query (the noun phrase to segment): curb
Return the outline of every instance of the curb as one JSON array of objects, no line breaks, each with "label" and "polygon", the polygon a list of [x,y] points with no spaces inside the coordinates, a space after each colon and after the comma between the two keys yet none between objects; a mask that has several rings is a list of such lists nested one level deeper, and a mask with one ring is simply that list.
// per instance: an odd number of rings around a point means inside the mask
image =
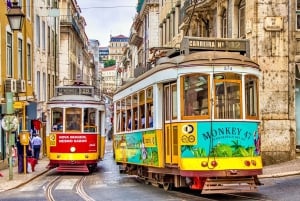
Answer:
[{"label": "curb", "polygon": [[283,177],[288,176],[299,175],[300,173],[300,171],[293,171],[289,172],[281,173],[262,175],[258,175],[259,180],[260,179],[267,178],[269,178]]}]

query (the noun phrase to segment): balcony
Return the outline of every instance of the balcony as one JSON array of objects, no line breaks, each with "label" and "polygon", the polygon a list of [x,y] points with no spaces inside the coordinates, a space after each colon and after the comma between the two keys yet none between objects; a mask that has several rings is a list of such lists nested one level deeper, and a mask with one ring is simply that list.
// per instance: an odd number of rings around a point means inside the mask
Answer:
[{"label": "balcony", "polygon": [[144,39],[137,34],[138,33],[134,33],[132,34],[131,35],[129,40],[129,44],[134,45],[138,47],[142,44],[143,40]]},{"label": "balcony", "polygon": [[69,26],[73,28],[80,38],[81,38],[80,29],[78,25],[77,21],[74,17],[67,15],[65,16],[60,16],[60,25],[63,26]]},{"label": "balcony", "polygon": [[139,0],[138,2],[137,9],[136,9],[138,13],[141,13],[145,10],[146,6],[151,5],[157,5],[158,7],[159,3],[159,0]]}]

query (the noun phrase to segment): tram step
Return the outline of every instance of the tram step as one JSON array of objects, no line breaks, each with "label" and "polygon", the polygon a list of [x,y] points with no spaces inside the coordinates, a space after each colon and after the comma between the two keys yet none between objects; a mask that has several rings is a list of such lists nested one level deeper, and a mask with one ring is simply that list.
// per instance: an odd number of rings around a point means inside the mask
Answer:
[{"label": "tram step", "polygon": [[88,173],[89,171],[88,167],[85,165],[61,165],[57,167],[57,172],[81,172]]},{"label": "tram step", "polygon": [[228,193],[232,193],[251,192],[257,192],[257,187],[255,183],[253,176],[252,178],[208,178],[205,183],[202,192],[202,194],[209,194]]}]

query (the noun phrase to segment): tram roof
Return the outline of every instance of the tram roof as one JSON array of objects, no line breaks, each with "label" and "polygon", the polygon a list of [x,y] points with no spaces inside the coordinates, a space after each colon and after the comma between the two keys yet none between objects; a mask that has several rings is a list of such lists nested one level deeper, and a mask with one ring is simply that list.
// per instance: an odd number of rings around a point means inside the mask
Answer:
[{"label": "tram roof", "polygon": [[260,71],[260,66],[249,58],[238,53],[233,52],[215,51],[199,51],[186,55],[183,54],[172,58],[167,57],[163,57],[157,61],[157,65],[150,70],[146,72],[130,82],[127,83],[118,89],[115,93],[121,91],[129,86],[138,82],[157,72],[170,68],[176,67],[180,65],[180,67],[205,66],[203,67],[212,66],[210,67],[217,66],[237,66],[254,68]]}]

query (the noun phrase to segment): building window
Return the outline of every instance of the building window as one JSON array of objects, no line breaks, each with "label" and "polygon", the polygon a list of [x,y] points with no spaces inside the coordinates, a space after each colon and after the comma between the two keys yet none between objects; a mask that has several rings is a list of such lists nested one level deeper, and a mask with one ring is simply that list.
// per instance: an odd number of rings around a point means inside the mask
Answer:
[{"label": "building window", "polygon": [[297,21],[297,28],[296,26],[297,30],[300,30],[300,0],[297,0],[296,14],[297,18],[296,21],[297,19],[296,23]]},{"label": "building window", "polygon": [[39,49],[40,45],[40,18],[37,14],[36,19],[36,45]]},{"label": "building window", "polygon": [[245,38],[245,0],[241,0],[239,5],[238,8],[239,13],[238,11],[239,16],[238,14],[239,30],[239,38]]},{"label": "building window", "polygon": [[50,55],[51,49],[51,45],[50,45],[52,40],[51,39],[51,29],[49,25],[48,27],[47,30],[48,28],[47,33],[47,54]]},{"label": "building window", "polygon": [[46,42],[46,28],[45,21],[42,21],[42,49],[45,50]]},{"label": "building window", "polygon": [[19,70],[18,75],[19,75],[18,77],[19,79],[23,79],[24,78],[24,74],[23,59],[23,44],[22,39],[18,39],[18,72]]},{"label": "building window", "polygon": [[40,79],[40,73],[41,72],[37,71],[36,80],[36,88],[37,100],[41,100],[41,96],[40,91],[41,90],[40,81],[41,77]]},{"label": "building window", "polygon": [[27,44],[27,80],[30,81],[32,80],[32,75],[31,77],[32,69],[32,65],[31,50],[31,44]]},{"label": "building window", "polygon": [[7,64],[6,63],[7,68],[6,71],[7,77],[10,77],[11,79],[13,71],[12,66],[12,34],[8,32],[7,33],[7,40],[6,44],[7,48],[6,47],[7,51],[6,49],[7,56],[6,60]]},{"label": "building window", "polygon": [[226,38],[227,36],[227,13],[226,9],[225,9],[222,16],[222,38]]},{"label": "building window", "polygon": [[26,3],[26,14],[29,19],[31,18],[31,0],[27,0]]}]

